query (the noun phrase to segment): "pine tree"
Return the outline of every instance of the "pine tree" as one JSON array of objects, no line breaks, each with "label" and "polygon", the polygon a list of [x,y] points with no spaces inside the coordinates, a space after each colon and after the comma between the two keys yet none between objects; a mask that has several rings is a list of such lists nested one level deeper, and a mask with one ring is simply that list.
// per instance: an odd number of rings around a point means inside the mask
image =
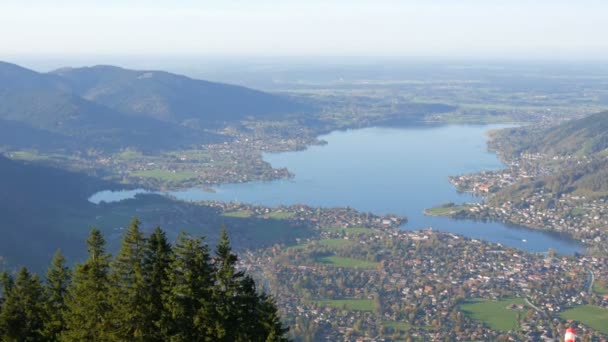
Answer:
[{"label": "pine tree", "polygon": [[71,270],[65,265],[66,261],[60,250],[58,250],[53,258],[51,266],[48,271],[46,277],[47,281],[46,292],[47,294],[46,309],[48,317],[44,327],[44,336],[49,341],[57,341],[60,333],[65,329],[65,324],[64,315],[67,309],[65,302],[68,289],[71,279]]},{"label": "pine tree", "polygon": [[4,296],[1,298],[5,298],[7,293],[9,293],[11,288],[14,284],[14,280],[10,275],[8,272],[5,271],[0,274],[0,283],[2,283],[2,290],[1,294]]},{"label": "pine tree", "polygon": [[191,237],[183,232],[175,245],[171,266],[169,290],[165,300],[166,307],[171,318],[169,335],[172,341],[205,341],[209,337],[210,317],[210,298],[209,289],[212,283],[212,277],[208,247],[202,244],[202,239]]},{"label": "pine tree", "polygon": [[269,296],[265,294],[261,294],[259,297],[258,307],[256,316],[258,317],[259,323],[263,328],[263,332],[266,342],[285,342],[289,340],[284,335],[290,330],[283,326],[277,307],[273,299]]},{"label": "pine tree", "polygon": [[158,226],[148,239],[145,248],[143,266],[146,291],[146,298],[148,317],[147,331],[144,331],[144,336],[147,336],[148,341],[165,341],[168,337],[167,328],[170,324],[171,319],[165,307],[163,299],[168,297],[169,284],[170,266],[172,255],[172,250],[164,232]]},{"label": "pine tree", "polygon": [[275,305],[271,298],[263,294],[258,294],[254,280],[243,272],[236,269],[238,258],[232,251],[228,234],[223,226],[220,239],[216,248],[216,255],[214,259],[215,273],[215,284],[213,292],[213,300],[215,311],[215,334],[214,339],[218,341],[286,341],[284,334],[288,331],[283,328]]},{"label": "pine tree", "polygon": [[214,260],[215,276],[215,285],[213,288],[213,293],[215,329],[214,334],[215,339],[219,341],[235,341],[238,333],[238,329],[240,325],[239,317],[237,317],[238,305],[237,301],[239,282],[244,274],[236,271],[235,267],[238,259],[232,251],[228,234],[224,226],[222,228],[220,238],[216,247]]},{"label": "pine tree", "polygon": [[84,263],[77,266],[75,270],[72,283],[69,289],[66,304],[68,309],[65,316],[66,328],[60,336],[60,341],[89,341],[93,342],[104,341],[109,341],[108,334],[110,327],[109,316],[111,306],[108,300],[109,280],[108,274],[110,257],[105,251],[105,242],[99,230],[93,228],[87,241],[89,258]]},{"label": "pine tree", "polygon": [[[1,317],[4,306],[7,294],[11,292],[10,291],[14,284],[14,280],[9,274],[9,273],[5,271],[0,274],[0,286],[1,284],[0,293],[0,317]],[[0,337],[5,336],[4,324],[0,323]]]},{"label": "pine tree", "polygon": [[146,285],[144,277],[143,266],[145,239],[140,229],[140,223],[137,219],[133,219],[122,241],[121,247],[115,259],[111,265],[109,297],[112,309],[111,316],[112,325],[111,334],[115,340],[128,341],[147,341],[149,337],[144,334],[152,330],[148,325],[148,309],[146,303]]},{"label": "pine tree", "polygon": [[244,276],[238,285],[237,291],[233,299],[235,304],[231,315],[236,324],[233,340],[238,341],[265,341],[265,334],[263,326],[259,322],[258,310],[259,298],[256,288],[255,283],[252,278],[248,276]]},{"label": "pine tree", "polygon": [[46,318],[44,305],[45,299],[43,287],[37,275],[31,275],[25,268],[21,268],[14,282],[3,276],[3,283],[12,285],[6,289],[5,299],[0,316],[0,330],[2,333],[1,340],[6,342],[37,341],[46,341],[42,333]]}]

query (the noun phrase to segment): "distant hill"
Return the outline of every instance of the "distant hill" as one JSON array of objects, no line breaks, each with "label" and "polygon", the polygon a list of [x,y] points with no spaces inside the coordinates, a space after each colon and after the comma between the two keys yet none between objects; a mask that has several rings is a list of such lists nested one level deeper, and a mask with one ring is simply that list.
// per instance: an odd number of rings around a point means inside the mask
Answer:
[{"label": "distant hill", "polygon": [[[241,87],[203,81],[159,71],[136,71],[107,66],[75,69],[61,69],[51,73],[40,73],[8,63],[0,62],[0,123],[4,126],[0,130],[7,130],[6,125],[17,127],[23,133],[13,141],[6,136],[0,140],[0,144],[21,146],[24,140],[43,148],[55,145],[64,137],[74,145],[113,149],[130,146],[146,149],[174,148],[183,145],[204,143],[222,140],[219,136],[205,132],[206,128],[252,116],[272,115],[278,117],[302,109],[301,105],[286,98]],[[24,139],[23,134],[30,134],[31,140]],[[34,132],[42,133],[35,138]]]},{"label": "distant hill", "polygon": [[543,153],[551,155],[588,155],[608,150],[608,110],[580,119],[568,121],[557,126],[542,130],[537,131],[533,131],[527,127],[511,129],[502,131],[497,135],[497,140],[501,145],[501,150],[514,155],[524,152],[539,153]]},{"label": "distant hill", "polygon": [[88,100],[128,114],[179,123],[195,120],[203,127],[219,122],[238,120],[248,117],[281,115],[304,108],[286,98],[243,87],[198,80],[162,71],[144,70],[140,71],[124,69],[112,66],[95,66],[83,68],[64,68],[51,73],[67,81],[73,91]]}]

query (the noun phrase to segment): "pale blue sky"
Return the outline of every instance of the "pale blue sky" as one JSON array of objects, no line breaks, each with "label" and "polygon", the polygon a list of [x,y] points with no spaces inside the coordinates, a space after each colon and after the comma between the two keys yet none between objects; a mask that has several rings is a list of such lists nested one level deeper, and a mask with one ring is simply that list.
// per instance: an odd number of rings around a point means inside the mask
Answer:
[{"label": "pale blue sky", "polygon": [[608,19],[608,1],[592,0],[315,0],[191,0],[122,0],[0,0],[0,56],[57,54],[68,55],[92,55],[99,54],[122,55],[144,54],[159,55],[243,56],[389,56],[559,58],[585,58],[600,59],[608,57]]}]

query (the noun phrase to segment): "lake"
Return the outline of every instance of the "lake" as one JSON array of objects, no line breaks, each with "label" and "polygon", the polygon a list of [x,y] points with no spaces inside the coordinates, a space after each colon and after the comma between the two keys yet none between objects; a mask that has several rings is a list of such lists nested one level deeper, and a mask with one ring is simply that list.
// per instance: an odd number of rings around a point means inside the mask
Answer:
[{"label": "lake", "polygon": [[[191,201],[208,200],[233,201],[271,206],[295,204],[330,207],[335,206],[348,206],[363,211],[369,211],[379,214],[390,213],[407,216],[409,222],[401,228],[411,230],[429,227],[515,247],[532,252],[543,252],[551,248],[561,253],[570,254],[584,250],[579,244],[568,238],[557,234],[537,231],[496,222],[483,222],[426,216],[423,209],[449,202],[470,202],[481,200],[469,194],[458,193],[448,180],[448,176],[487,170],[495,170],[504,167],[495,154],[487,151],[487,130],[506,127],[502,125],[447,125],[443,126],[422,126],[395,128],[384,128],[378,127],[334,132],[320,137],[329,144],[321,146],[313,146],[303,151],[269,154],[264,154],[264,159],[276,167],[286,167],[296,176],[292,179],[267,182],[257,182],[238,184],[228,184],[215,187],[216,193],[206,192],[198,188],[172,192],[168,193],[179,199]],[[104,201],[109,202],[133,197],[139,190],[126,192],[101,192],[90,197],[92,202]]]}]

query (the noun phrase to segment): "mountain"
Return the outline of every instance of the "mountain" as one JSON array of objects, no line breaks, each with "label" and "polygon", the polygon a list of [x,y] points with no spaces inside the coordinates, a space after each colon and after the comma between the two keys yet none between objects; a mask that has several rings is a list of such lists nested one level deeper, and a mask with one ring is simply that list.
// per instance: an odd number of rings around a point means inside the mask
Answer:
[{"label": "mountain", "polygon": [[155,149],[171,149],[182,146],[220,141],[224,138],[205,130],[222,123],[240,120],[249,116],[271,115],[277,117],[302,108],[299,104],[286,98],[241,87],[203,81],[159,71],[136,71],[107,66],[73,69],[64,68],[50,73],[39,73],[13,64],[0,62],[0,132],[16,127],[20,133],[0,138],[0,144],[7,146],[35,145],[40,149],[51,148],[63,140],[67,143],[62,147],[93,147],[105,149],[116,149],[131,146],[146,150]]},{"label": "mountain", "polygon": [[161,71],[144,70],[140,71],[124,69],[112,66],[96,66],[83,68],[64,68],[51,73],[67,81],[73,91],[88,100],[130,115],[153,118],[159,120],[181,123],[185,121],[196,120],[204,127],[214,123],[238,120],[253,116],[285,114],[303,108],[286,98],[242,87],[194,79]]},{"label": "mountain", "polygon": [[516,155],[523,152],[536,153],[542,153],[550,155],[588,155],[607,151],[608,147],[608,110],[579,119],[568,121],[557,126],[539,130],[533,130],[527,127],[517,128],[502,131],[497,134],[495,141],[501,144],[501,149],[512,155]]}]

